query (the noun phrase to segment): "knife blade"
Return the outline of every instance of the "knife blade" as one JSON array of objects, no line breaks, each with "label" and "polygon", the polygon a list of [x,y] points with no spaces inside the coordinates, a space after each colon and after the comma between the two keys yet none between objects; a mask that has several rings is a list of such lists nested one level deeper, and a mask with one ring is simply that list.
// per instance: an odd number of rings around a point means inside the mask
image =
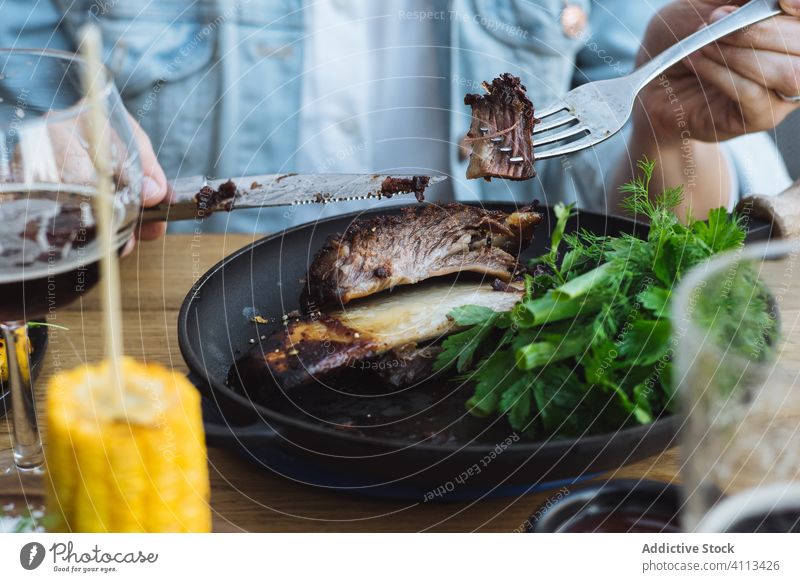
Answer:
[{"label": "knife blade", "polygon": [[413,193],[422,201],[424,192],[429,186],[445,180],[446,176],[387,174],[304,174],[287,173],[281,174],[256,175],[223,180],[215,180],[200,176],[177,179],[170,183],[167,202],[142,210],[143,222],[189,220],[204,217],[216,212],[227,212],[244,209],[316,203],[328,203],[359,200],[371,198],[390,198],[396,194]]}]

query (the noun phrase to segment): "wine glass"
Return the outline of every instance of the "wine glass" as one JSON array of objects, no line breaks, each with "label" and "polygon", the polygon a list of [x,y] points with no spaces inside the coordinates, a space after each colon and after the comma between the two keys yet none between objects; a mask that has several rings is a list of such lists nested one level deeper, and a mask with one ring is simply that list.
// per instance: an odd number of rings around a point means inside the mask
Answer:
[{"label": "wine glass", "polygon": [[790,531],[800,526],[800,240],[755,245],[719,257],[693,271],[681,284],[675,298],[673,317],[676,386],[684,418],[681,433],[685,503],[682,516],[685,531]]},{"label": "wine glass", "polygon": [[[97,175],[89,151],[89,114],[92,104],[84,98],[85,62],[78,56],[61,51],[0,49],[0,326],[6,344],[11,398],[11,450],[0,455],[0,473],[39,471],[43,463],[42,446],[35,415],[35,399],[29,365],[26,322],[34,318],[53,317],[58,309],[72,302],[97,282],[101,249],[97,236],[95,213]],[[119,250],[131,237],[139,213],[142,173],[135,138],[124,106],[110,76],[106,73],[98,99],[103,99],[107,115],[103,143],[109,144],[114,187],[112,243]]]}]

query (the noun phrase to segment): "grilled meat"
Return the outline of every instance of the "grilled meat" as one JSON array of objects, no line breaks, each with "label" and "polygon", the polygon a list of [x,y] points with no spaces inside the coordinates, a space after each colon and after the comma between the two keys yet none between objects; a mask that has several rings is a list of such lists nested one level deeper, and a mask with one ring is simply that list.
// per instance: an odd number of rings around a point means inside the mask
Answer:
[{"label": "grilled meat", "polygon": [[418,202],[424,202],[424,193],[430,181],[430,176],[414,176],[411,178],[396,178],[391,176],[384,179],[379,192],[382,197],[391,198],[394,194],[409,192],[414,193]]},{"label": "grilled meat", "polygon": [[479,273],[508,282],[517,267],[516,255],[530,245],[535,227],[543,218],[529,207],[510,214],[459,204],[451,204],[443,206],[429,205],[404,209],[401,213],[353,223],[344,235],[331,238],[315,257],[309,270],[301,301],[307,312],[332,306],[339,307],[353,300],[401,285],[413,284],[430,278],[465,271]]},{"label": "grilled meat", "polygon": [[443,350],[442,343],[438,342],[420,347],[415,344],[408,344],[389,351],[375,358],[350,362],[345,368],[331,373],[325,377],[325,384],[333,387],[342,392],[352,393],[356,391],[374,396],[397,393],[401,389],[414,386],[427,381],[437,376],[433,369],[437,358]]},{"label": "grilled meat", "polygon": [[466,94],[464,104],[472,106],[472,121],[466,140],[472,147],[467,173],[467,179],[484,178],[489,180],[493,177],[514,180],[526,180],[535,176],[533,147],[534,109],[532,102],[527,98],[525,86],[521,84],[520,78],[505,73],[490,83],[483,83],[486,94]]},{"label": "grilled meat", "polygon": [[376,379],[381,385],[394,389],[398,389],[416,384],[430,378],[433,373],[433,366],[442,349],[441,345],[429,345],[422,347],[418,347],[412,344],[386,353],[376,360],[369,361],[365,369],[372,370]]},{"label": "grilled meat", "polygon": [[253,348],[231,368],[228,382],[263,402],[268,402],[281,392],[330,376],[357,363],[380,357],[392,351],[408,355],[420,344],[432,341],[455,331],[456,327],[447,314],[456,307],[467,305],[482,305],[497,311],[509,311],[521,298],[523,290],[515,288],[504,291],[495,291],[490,283],[462,282],[431,282],[362,300],[344,310],[323,314],[312,314],[288,321],[284,330],[278,331]]}]

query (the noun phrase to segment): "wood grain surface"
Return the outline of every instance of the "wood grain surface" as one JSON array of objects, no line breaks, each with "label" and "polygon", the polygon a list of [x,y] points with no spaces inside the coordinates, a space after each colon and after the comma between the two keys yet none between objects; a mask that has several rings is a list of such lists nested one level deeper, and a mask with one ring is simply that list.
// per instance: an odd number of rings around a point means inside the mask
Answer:
[{"label": "wood grain surface", "polygon": [[[415,503],[372,499],[331,492],[294,483],[237,457],[225,449],[213,448],[209,450],[213,508],[217,531],[287,532],[308,531],[385,532],[434,531],[462,532],[471,531],[509,532],[517,530],[535,510],[554,493],[549,492],[519,497],[470,502],[442,503]],[[140,244],[134,254],[124,259],[121,266],[125,328],[124,345],[127,354],[144,361],[155,361],[182,372],[188,371],[178,349],[176,324],[179,307],[190,286],[211,266],[235,250],[253,241],[250,235],[203,235],[170,235],[158,241]],[[37,397],[41,400],[47,378],[60,369],[98,360],[102,354],[101,320],[96,292],[91,292],[78,302],[59,312],[54,322],[68,327],[69,331],[52,330],[49,349],[41,377],[36,383]],[[676,482],[679,465],[677,450],[672,450],[610,473],[605,477],[653,479]],[[8,421],[0,421],[0,448],[8,447]],[[48,434],[42,426],[45,442]]]}]

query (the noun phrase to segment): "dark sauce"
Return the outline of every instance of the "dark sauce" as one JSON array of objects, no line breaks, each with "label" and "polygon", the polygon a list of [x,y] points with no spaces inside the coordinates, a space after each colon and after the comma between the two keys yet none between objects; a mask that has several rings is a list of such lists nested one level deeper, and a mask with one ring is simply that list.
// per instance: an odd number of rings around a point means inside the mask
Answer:
[{"label": "dark sauce", "polygon": [[60,306],[70,303],[96,283],[98,278],[96,236],[96,229],[90,196],[84,194],[37,192],[32,194],[0,194],[0,297],[0,319],[7,321],[28,319],[45,315]]}]

